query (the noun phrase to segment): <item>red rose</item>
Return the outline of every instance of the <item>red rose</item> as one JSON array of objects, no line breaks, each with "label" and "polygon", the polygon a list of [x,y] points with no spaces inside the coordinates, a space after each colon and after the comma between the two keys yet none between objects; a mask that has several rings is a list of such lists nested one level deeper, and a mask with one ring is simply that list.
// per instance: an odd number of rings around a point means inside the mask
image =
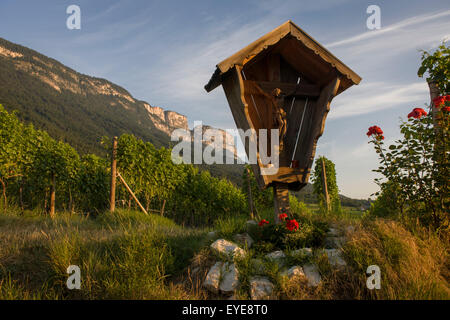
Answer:
[{"label": "red rose", "polygon": [[450,112],[450,108],[448,105],[447,107],[443,107],[442,110],[448,112]]},{"label": "red rose", "polygon": [[299,225],[297,221],[294,219],[290,220],[288,220],[286,224],[286,228],[290,231],[298,230],[299,229]]},{"label": "red rose", "polygon": [[424,109],[420,108],[414,108],[413,111],[408,114],[408,118],[412,117],[418,119],[419,119],[423,116],[426,116],[427,114],[427,113]]},{"label": "red rose", "polygon": [[369,127],[368,132],[365,134],[370,137],[372,135],[382,135],[383,133],[383,131],[377,126],[371,126],[373,127]]},{"label": "red rose", "polygon": [[278,216],[280,220],[283,220],[287,218],[289,216],[285,213],[280,213],[282,214],[278,214],[280,215]]},{"label": "red rose", "polygon": [[263,225],[268,224],[270,223],[266,220],[264,219],[259,222],[259,226],[265,226]]},{"label": "red rose", "polygon": [[449,101],[447,99],[448,96],[440,96],[438,97],[434,99],[433,98],[433,102],[436,108],[439,108],[445,101]]}]

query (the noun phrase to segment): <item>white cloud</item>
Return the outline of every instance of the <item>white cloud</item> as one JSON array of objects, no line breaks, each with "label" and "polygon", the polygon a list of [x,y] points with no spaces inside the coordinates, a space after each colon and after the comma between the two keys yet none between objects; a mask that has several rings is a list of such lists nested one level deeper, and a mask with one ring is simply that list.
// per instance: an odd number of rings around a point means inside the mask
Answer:
[{"label": "white cloud", "polygon": [[[357,43],[362,41],[367,40],[398,31],[403,30],[406,28],[413,27],[411,28],[418,27],[415,25],[420,25],[430,21],[434,21],[438,19],[450,16],[450,10],[445,11],[437,13],[430,14],[426,14],[409,18],[401,21],[397,23],[384,27],[378,30],[368,31],[359,35],[355,36],[342,40],[337,41],[326,45],[327,48],[330,48]],[[450,30],[443,27],[442,30]],[[421,38],[416,37],[417,41]]]},{"label": "white cloud", "polygon": [[[277,25],[270,19],[258,22],[239,26],[231,23],[223,22],[231,28],[222,31],[224,25],[217,27],[221,30],[215,30],[196,42],[191,44],[177,47],[176,50],[165,56],[164,71],[160,76],[160,80],[162,84],[159,89],[159,94],[170,94],[173,98],[202,101],[209,100],[213,100],[213,95],[207,95],[203,88],[213,73],[216,65],[221,61],[270,30]],[[170,83],[170,88],[164,84]]]},{"label": "white cloud", "polygon": [[397,107],[405,104],[420,105],[426,102],[429,96],[427,86],[425,82],[414,83],[401,85],[397,85],[383,82],[372,82],[351,88],[351,93],[344,93],[340,96],[336,97],[332,104],[331,110],[327,119],[334,119],[370,113]]},{"label": "white cloud", "polygon": [[379,30],[368,31],[362,34],[328,44],[324,45],[329,49],[333,49],[337,56],[344,57],[346,62],[357,68],[361,65],[360,69],[368,71],[376,71],[376,67],[383,63],[392,63],[394,59],[401,59],[403,55],[423,49],[427,50],[437,46],[442,40],[450,38],[450,18],[450,10],[439,13],[422,15],[406,19],[394,24],[384,27]]}]

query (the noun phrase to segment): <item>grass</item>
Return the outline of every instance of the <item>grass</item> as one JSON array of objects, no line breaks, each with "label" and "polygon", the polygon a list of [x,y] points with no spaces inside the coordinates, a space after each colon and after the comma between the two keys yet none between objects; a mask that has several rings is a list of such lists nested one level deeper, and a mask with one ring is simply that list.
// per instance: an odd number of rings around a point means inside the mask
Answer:
[{"label": "grass", "polygon": [[[208,239],[207,232],[213,229],[221,236],[232,241],[235,234],[245,232],[246,217],[231,217],[217,220],[212,228],[183,228],[169,219],[156,215],[147,216],[138,211],[118,210],[113,214],[107,212],[90,217],[60,212],[55,219],[32,212],[9,212],[0,216],[0,299],[219,299],[225,298],[211,294],[202,288],[202,283],[209,269],[218,259],[210,250],[209,245],[214,239]],[[330,266],[325,255],[316,253],[313,257],[286,255],[286,266],[299,265],[309,262],[317,264],[322,277],[322,283],[316,288],[309,288],[303,280],[289,281],[279,275],[280,268],[277,264],[263,259],[264,274],[275,284],[275,296],[284,299],[450,299],[450,280],[449,243],[423,227],[380,218],[372,219],[355,215],[329,216],[318,215],[311,212],[302,212],[298,217],[300,223],[320,230],[329,225],[353,226],[354,232],[347,235],[347,242],[343,249],[344,257],[348,264],[348,269],[338,270]],[[240,274],[241,287],[236,294],[237,299],[249,299],[248,293],[250,277],[262,274],[255,269],[252,259],[261,257],[277,248],[273,246],[255,244],[244,258],[237,261]],[[66,268],[73,264],[81,268],[82,290],[68,290],[66,286],[67,275]],[[366,286],[366,268],[374,264],[381,268],[381,290],[368,290]],[[261,217],[271,220],[272,210],[260,211]],[[320,244],[313,252],[320,253]]]},{"label": "grass", "polygon": [[[12,213],[0,215],[0,295],[0,299],[194,299],[198,297],[172,281],[190,262],[195,253],[204,245],[206,230],[182,228],[170,220],[157,215],[146,216],[136,211],[117,210],[114,214],[105,213],[95,217],[85,217],[60,213],[55,220],[29,212],[22,216]],[[66,270],[69,265],[77,265],[81,268],[82,290],[68,290],[66,286],[67,275]]]},{"label": "grass", "polygon": [[[309,288],[304,280],[288,281],[279,274],[280,268],[277,264],[263,259],[266,253],[279,249],[266,243],[257,243],[249,250],[246,257],[237,261],[241,286],[235,296],[239,299],[249,299],[250,277],[261,275],[268,277],[275,285],[274,296],[280,299],[390,299],[398,300],[416,299],[450,299],[450,280],[449,242],[419,225],[412,226],[396,221],[369,217],[361,215],[345,214],[338,216],[326,216],[308,213],[299,216],[299,221],[321,228],[322,224],[335,224],[344,229],[350,226],[355,230],[347,234],[347,242],[343,248],[343,255],[348,265],[344,270],[331,267],[326,256],[321,250],[320,245],[314,251],[314,256],[291,257],[288,252],[286,259],[286,267],[311,263],[317,264],[323,282],[316,288]],[[378,265],[381,270],[381,290],[369,290],[366,285],[367,276],[366,271],[369,265]],[[222,221],[216,225],[219,234],[226,235],[243,232],[241,221],[231,220]],[[265,272],[261,273],[251,264],[254,258],[262,259]],[[272,210],[260,212],[261,217],[271,221]],[[209,253],[209,260],[203,257],[210,267],[218,258]]]}]

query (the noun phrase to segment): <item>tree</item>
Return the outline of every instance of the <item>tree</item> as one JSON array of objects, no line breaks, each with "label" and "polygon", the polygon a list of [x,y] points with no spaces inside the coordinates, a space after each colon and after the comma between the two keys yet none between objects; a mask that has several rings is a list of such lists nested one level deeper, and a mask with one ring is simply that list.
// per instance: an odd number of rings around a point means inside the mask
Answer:
[{"label": "tree", "polygon": [[322,176],[322,161],[324,161],[325,165],[327,188],[330,200],[331,209],[331,213],[339,214],[341,211],[341,207],[339,195],[339,190],[337,185],[335,167],[334,163],[330,160],[323,156],[320,157],[315,160],[315,166],[312,179],[313,183],[313,191],[316,195],[319,203],[319,206],[324,213],[328,211],[324,194]]}]

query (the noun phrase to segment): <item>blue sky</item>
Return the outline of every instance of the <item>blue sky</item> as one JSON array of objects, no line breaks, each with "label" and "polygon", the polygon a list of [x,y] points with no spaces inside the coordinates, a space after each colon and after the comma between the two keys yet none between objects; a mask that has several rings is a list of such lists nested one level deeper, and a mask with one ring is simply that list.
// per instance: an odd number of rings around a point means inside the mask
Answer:
[{"label": "blue sky", "polygon": [[[124,87],[136,98],[187,115],[191,126],[195,119],[219,128],[236,128],[221,87],[208,94],[203,90],[217,63],[257,38],[290,19],[322,44],[363,78],[359,86],[354,86],[333,100],[323,136],[319,141],[316,155],[325,155],[336,163],[338,186],[343,194],[359,198],[366,198],[378,189],[373,180],[376,175],[370,171],[378,166],[378,160],[365,135],[368,127],[377,123],[384,130],[387,143],[399,138],[398,123],[414,107],[422,107],[429,99],[426,83],[416,75],[420,59],[419,49],[432,50],[444,39],[450,39],[450,4],[449,0],[407,1],[317,0],[313,1],[293,0],[280,1],[266,0],[237,1],[213,0],[190,1],[110,0],[83,1],[43,0],[38,1],[0,0],[0,37],[36,50],[82,73],[107,79]],[[66,25],[66,8],[72,4],[80,5],[82,20],[81,30],[67,30]],[[372,31],[366,28],[366,7],[377,4],[381,9],[381,29]]]}]

